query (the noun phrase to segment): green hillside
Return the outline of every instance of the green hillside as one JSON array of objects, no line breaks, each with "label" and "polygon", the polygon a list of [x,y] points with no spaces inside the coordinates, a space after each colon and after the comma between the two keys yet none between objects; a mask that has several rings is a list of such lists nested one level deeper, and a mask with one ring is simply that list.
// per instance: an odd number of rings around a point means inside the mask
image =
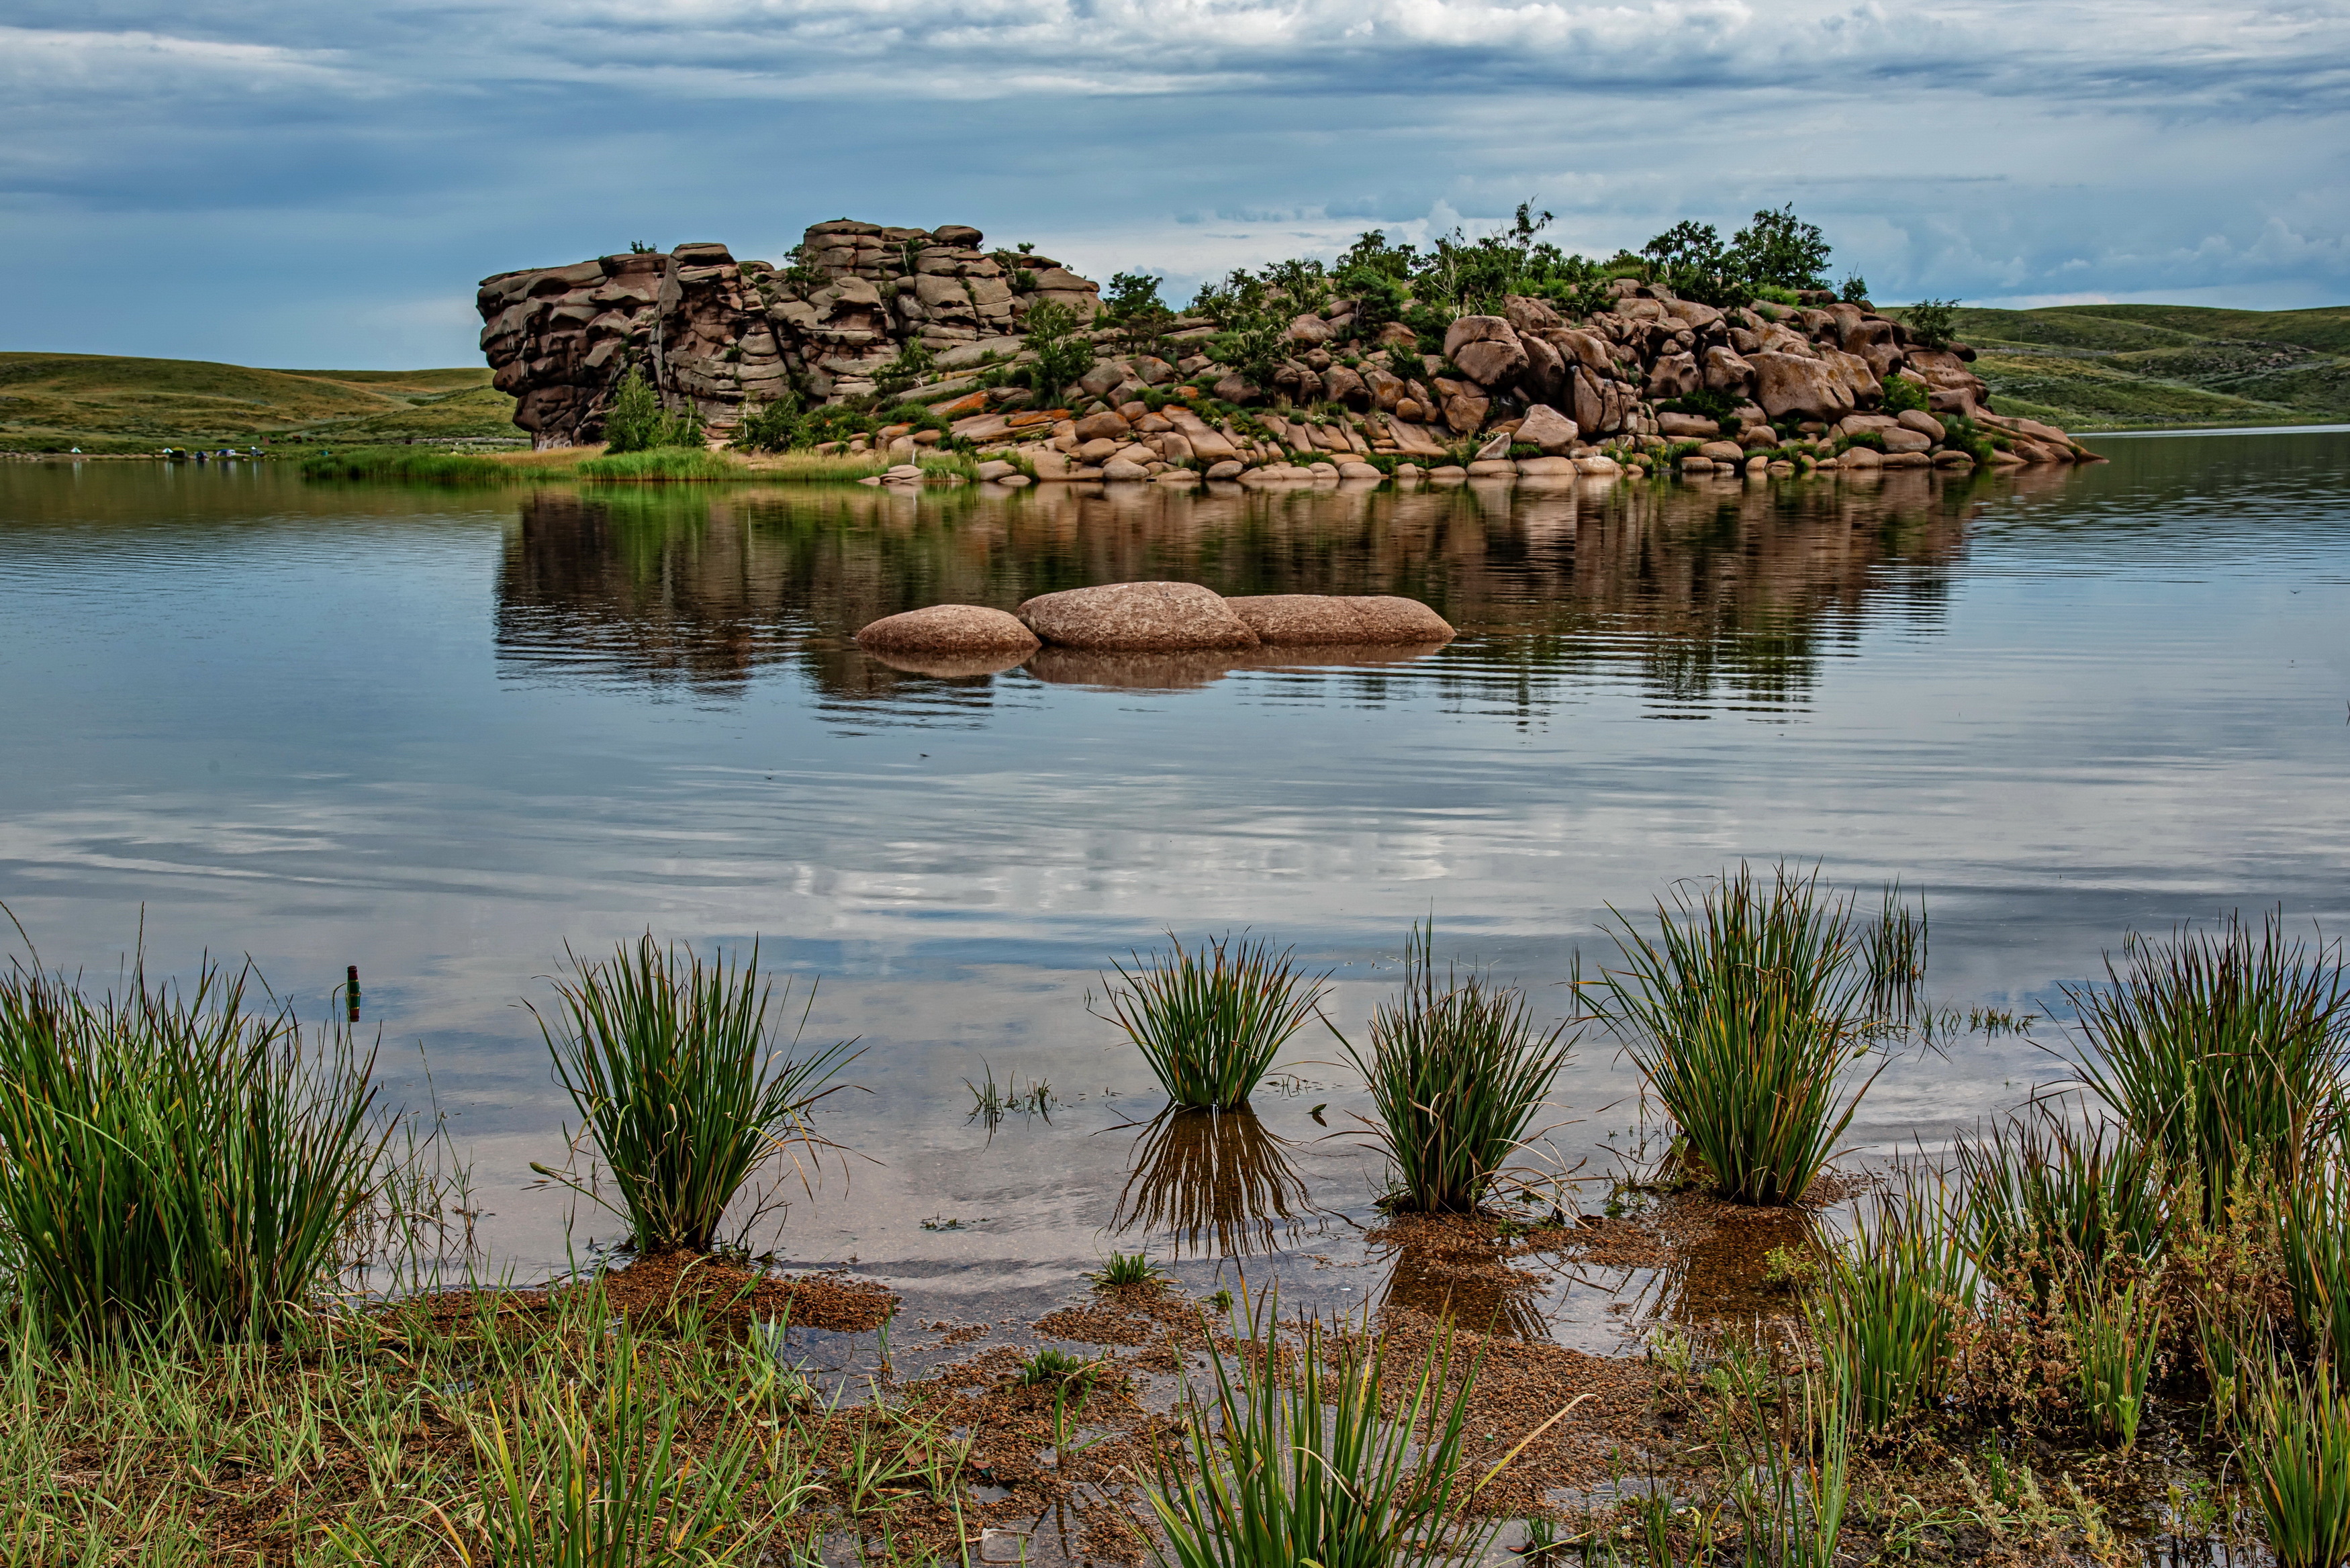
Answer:
[{"label": "green hillside", "polygon": [[2269,312],[2156,305],[2099,305],[2016,311],[1961,307],[1956,314],[1960,337],[1980,352],[1974,368],[1991,387],[1994,408],[2079,431],[2199,424],[2239,425],[2350,421],[2350,307]]},{"label": "green hillside", "polygon": [[259,440],[324,439],[380,442],[418,438],[514,438],[512,399],[490,387],[489,369],[476,367],[407,371],[354,371],[255,369],[211,362],[47,353],[0,353],[0,451],[63,451],[77,446],[88,452],[147,452],[164,446],[244,445]]}]

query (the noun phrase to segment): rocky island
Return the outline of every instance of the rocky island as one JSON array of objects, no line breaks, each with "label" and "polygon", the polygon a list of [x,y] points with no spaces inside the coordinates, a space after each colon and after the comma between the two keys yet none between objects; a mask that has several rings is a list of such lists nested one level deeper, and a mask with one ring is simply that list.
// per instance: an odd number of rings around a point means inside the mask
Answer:
[{"label": "rocky island", "polygon": [[798,435],[818,450],[896,458],[888,479],[920,482],[931,448],[968,453],[968,476],[1004,483],[1450,476],[1536,481],[1666,471],[1690,475],[2094,462],[2062,429],[1995,412],[1969,348],[1825,289],[1783,289],[1721,306],[1700,302],[1656,275],[1600,277],[1568,292],[1495,294],[1479,309],[1434,316],[1378,276],[1358,290],[1290,283],[1266,291],[1239,328],[1232,311],[1113,308],[1099,286],[1030,248],[990,249],[975,227],[902,228],[842,219],[814,224],[783,268],[702,243],[498,275],[481,285],[482,345],[500,389],[517,398],[515,420],[540,449],[593,443],[631,377],[711,445],[744,445],[763,410],[805,410]]}]

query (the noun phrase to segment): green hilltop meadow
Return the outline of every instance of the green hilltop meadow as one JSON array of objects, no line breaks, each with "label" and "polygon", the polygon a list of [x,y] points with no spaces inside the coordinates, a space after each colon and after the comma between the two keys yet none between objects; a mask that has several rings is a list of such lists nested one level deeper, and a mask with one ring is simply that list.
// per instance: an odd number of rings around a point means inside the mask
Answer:
[{"label": "green hilltop meadow", "polygon": [[513,399],[492,389],[486,366],[403,371],[263,369],[203,361],[53,353],[0,353],[0,451],[146,453],[166,447],[249,445],[259,441],[382,443],[416,440],[518,439],[512,419]]},{"label": "green hilltop meadow", "polygon": [[[2096,305],[2025,310],[1958,309],[1958,335],[1980,352],[1973,369],[1990,386],[1997,410],[2079,431],[2190,425],[2241,425],[2350,421],[2350,307],[2266,312],[2158,305]],[[487,367],[390,371],[265,369],[200,361],[46,353],[0,353],[0,451],[140,453],[166,447],[244,445],[258,441],[371,444],[517,438],[510,398],[491,387]]]}]

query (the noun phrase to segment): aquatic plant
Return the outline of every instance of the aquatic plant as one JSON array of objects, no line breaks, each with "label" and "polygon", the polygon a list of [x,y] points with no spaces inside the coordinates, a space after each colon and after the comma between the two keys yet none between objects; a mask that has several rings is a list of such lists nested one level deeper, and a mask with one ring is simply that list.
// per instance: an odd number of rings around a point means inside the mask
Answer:
[{"label": "aquatic plant", "polygon": [[1730,1201],[1764,1206],[1798,1203],[1825,1167],[1874,1075],[1838,1106],[1838,1092],[1866,1008],[1868,976],[1853,940],[1850,902],[1824,892],[1814,874],[1794,875],[1780,866],[1765,890],[1744,863],[1693,895],[1682,888],[1658,903],[1660,936],[1651,942],[1617,914],[1614,936],[1625,966],[1603,971],[1601,1012],[1626,1033],[1629,1052],[1677,1126],[1712,1192]]},{"label": "aquatic plant", "polygon": [[2255,1356],[2237,1455],[2280,1568],[2336,1568],[2350,1557],[2350,1395],[2324,1369],[2305,1371],[2265,1355]]},{"label": "aquatic plant", "polygon": [[2232,915],[2215,930],[2183,929],[2167,941],[2129,933],[2119,968],[2107,955],[2105,985],[2064,989],[2077,1012],[2085,1044],[2075,1064],[2079,1081],[2141,1139],[2199,1179],[2205,1219],[2219,1217],[2239,1177],[2266,1169],[2289,1187],[2342,1114],[2344,1067],[2350,1055],[2350,981],[2345,981],[2339,943],[2287,939],[2281,911],[2272,911],[2257,928]]},{"label": "aquatic plant", "polygon": [[1907,1019],[1916,1011],[1918,987],[1927,970],[1929,930],[1928,909],[1922,897],[1914,907],[1903,899],[1898,879],[1886,887],[1878,918],[1864,925],[1859,933],[1862,961],[1866,972],[1869,1006],[1880,1018]]},{"label": "aquatic plant", "polygon": [[1312,1209],[1305,1184],[1288,1157],[1286,1143],[1270,1131],[1253,1110],[1205,1111],[1170,1107],[1154,1117],[1137,1137],[1131,1170],[1118,1198],[1110,1225],[1115,1231],[1139,1228],[1174,1232],[1177,1244],[1206,1248],[1225,1256],[1274,1248],[1278,1224],[1293,1225]]},{"label": "aquatic plant", "polygon": [[1101,1368],[1101,1362],[1076,1356],[1055,1347],[1045,1346],[1035,1351],[1022,1362],[1014,1380],[1021,1386],[1066,1386],[1074,1382],[1088,1382]]},{"label": "aquatic plant", "polygon": [[2350,1383],[2350,1175],[2337,1154],[2279,1196],[2278,1237],[2288,1298],[2298,1327],[2314,1354],[2330,1363],[2337,1378]]},{"label": "aquatic plant", "polygon": [[1881,1199],[1861,1238],[1831,1256],[1806,1306],[1812,1330],[1831,1374],[1850,1397],[1853,1418],[1863,1431],[1880,1430],[1937,1398],[1944,1384],[1952,1338],[1971,1308],[1975,1286],[1960,1239],[1941,1201],[1914,1195]]},{"label": "aquatic plant", "polygon": [[1162,1279],[1165,1272],[1149,1260],[1147,1254],[1139,1251],[1131,1254],[1112,1251],[1101,1269],[1086,1273],[1098,1290],[1154,1283]]},{"label": "aquatic plant", "polygon": [[[556,1068],[620,1196],[618,1206],[590,1193],[629,1220],[633,1245],[645,1251],[711,1247],[728,1205],[763,1163],[789,1147],[812,1147],[819,1142],[806,1117],[811,1106],[844,1085],[829,1082],[857,1054],[852,1039],[801,1057],[775,1053],[768,1018],[775,989],[759,972],[757,943],[738,963],[721,951],[710,964],[681,945],[664,950],[649,934],[599,963],[573,961],[575,978],[557,981],[560,1029],[534,1007]],[[800,1024],[815,1002],[812,986]]]},{"label": "aquatic plant", "polygon": [[306,481],[355,480],[466,485],[494,485],[544,476],[495,462],[484,456],[450,452],[433,447],[399,446],[348,449],[315,453],[302,460],[299,472]]},{"label": "aquatic plant", "polygon": [[1456,1524],[1450,1518],[1472,1491],[1461,1476],[1467,1411],[1478,1366],[1456,1366],[1450,1335],[1436,1338],[1415,1368],[1391,1367],[1386,1337],[1335,1331],[1305,1319],[1289,1345],[1276,1345],[1270,1303],[1261,1301],[1243,1327],[1245,1342],[1235,1355],[1213,1351],[1214,1387],[1183,1405],[1183,1464],[1161,1454],[1148,1496],[1164,1534],[1149,1544],[1161,1568],[1293,1568],[1306,1561],[1326,1568],[1396,1568],[1477,1557],[1498,1523]]},{"label": "aquatic plant", "polygon": [[1565,1023],[1545,1033],[1537,1030],[1523,991],[1492,985],[1482,974],[1451,970],[1440,980],[1432,960],[1433,923],[1414,927],[1407,944],[1403,993],[1374,1010],[1367,1058],[1340,1034],[1340,1044],[1369,1089],[1376,1114],[1372,1133],[1395,1167],[1394,1209],[1424,1212],[1471,1213],[1526,1137],[1572,1048]]},{"label": "aquatic plant", "polygon": [[1122,985],[1107,986],[1107,1018],[1126,1033],[1178,1107],[1230,1109],[1243,1106],[1280,1049],[1318,1009],[1327,976],[1307,979],[1295,969],[1290,950],[1275,953],[1267,940],[1225,936],[1188,950],[1170,932],[1171,952],[1134,957],[1134,969],[1112,961]]},{"label": "aquatic plant", "polygon": [[373,1057],[332,1026],[307,1034],[288,1010],[249,1006],[250,966],[233,971],[205,961],[189,987],[150,981],[140,962],[121,994],[92,999],[63,977],[16,965],[0,981],[0,1257],[38,1317],[80,1339],[171,1326],[216,1338],[273,1337],[337,1272],[339,1246],[378,1188],[391,1124],[374,1119]]},{"label": "aquatic plant", "polygon": [[2133,1280],[2116,1290],[2099,1282],[2084,1282],[2065,1294],[2065,1316],[2078,1362],[2077,1383],[2081,1403],[2092,1431],[2100,1440],[2126,1449],[2134,1441],[2146,1408],[2147,1390],[2164,1331],[2164,1311],[2158,1289],[2151,1280]]},{"label": "aquatic plant", "polygon": [[1980,1270],[2002,1282],[2025,1282],[2038,1308],[2050,1311],[2065,1282],[2077,1279],[2095,1289],[2116,1262],[2140,1270],[2151,1268],[2163,1250],[2168,1231],[2160,1155],[2124,1129],[2104,1126],[2079,1128],[2044,1102],[1976,1137],[1958,1141],[1954,1152],[1960,1187],[1959,1218],[1969,1251]]}]

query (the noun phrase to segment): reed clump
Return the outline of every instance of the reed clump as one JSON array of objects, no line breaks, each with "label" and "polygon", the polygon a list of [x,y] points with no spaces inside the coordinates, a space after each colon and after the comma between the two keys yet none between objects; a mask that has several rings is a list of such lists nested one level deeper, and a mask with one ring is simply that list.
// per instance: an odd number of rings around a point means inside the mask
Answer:
[{"label": "reed clump", "polygon": [[[801,1056],[778,1050],[770,1014],[787,1000],[759,971],[757,943],[737,961],[721,950],[709,963],[682,945],[664,949],[648,935],[600,962],[573,961],[573,978],[557,981],[557,1019],[537,1015],[558,1079],[570,1096],[619,1198],[618,1205],[590,1194],[629,1220],[632,1245],[643,1251],[710,1249],[730,1204],[761,1166],[781,1153],[821,1147],[808,1113],[819,1100],[845,1086],[832,1080],[858,1053],[851,1039]],[[799,1023],[802,1029],[815,999],[812,986]]]},{"label": "reed clump", "polygon": [[1189,950],[1170,934],[1170,950],[1144,959],[1138,952],[1131,970],[1112,961],[1120,983],[1106,987],[1107,1014],[1133,1043],[1177,1107],[1225,1110],[1242,1108],[1281,1048],[1319,1010],[1327,976],[1307,978],[1295,967],[1292,950],[1274,951],[1268,940],[1226,936]]},{"label": "reed clump", "polygon": [[1959,1232],[1940,1202],[1915,1197],[1881,1200],[1861,1239],[1830,1257],[1814,1289],[1809,1314],[1814,1335],[1835,1380],[1848,1393],[1854,1422],[1863,1431],[1881,1430],[1935,1403],[1946,1385],[1956,1335],[1974,1306],[1974,1281]]},{"label": "reed clump", "polygon": [[1372,1133],[1395,1167],[1391,1208],[1407,1211],[1469,1214],[1482,1203],[1492,1184],[1524,1144],[1573,1046],[1564,1023],[1544,1033],[1536,1026],[1523,991],[1495,985],[1478,972],[1450,970],[1440,978],[1432,959],[1433,925],[1415,928],[1407,944],[1404,992],[1373,1013],[1368,1056],[1338,1036],[1349,1061],[1363,1075],[1374,1104]]},{"label": "reed clump", "polygon": [[2216,1219],[2241,1179],[2265,1174],[2290,1188],[2342,1119],[2345,1064],[2350,1057],[2350,981],[2345,981],[2340,943],[2289,938],[2279,910],[2255,925],[2233,915],[2213,929],[2184,929],[2167,940],[2128,935],[2119,965],[2107,956],[2105,985],[2066,989],[2086,1044],[2077,1062],[2078,1081],[2137,1137],[2199,1179],[2204,1217]]},{"label": "reed clump", "polygon": [[1827,1163],[1873,1077],[1844,1096],[1846,1071],[1868,1013],[1869,970],[1855,940],[1851,901],[1823,889],[1815,876],[1776,868],[1767,888],[1742,864],[1693,895],[1683,888],[1658,904],[1659,932],[1655,941],[1640,935],[1618,913],[1614,932],[1623,967],[1603,971],[1600,1012],[1623,1032],[1636,1063],[1679,1130],[1685,1150],[1716,1197],[1754,1206],[1800,1203]]},{"label": "reed clump", "polygon": [[379,1189],[390,1125],[374,1116],[373,1056],[334,1028],[306,1032],[287,1009],[253,1005],[251,968],[231,970],[207,961],[184,988],[133,970],[122,993],[92,999],[67,979],[16,966],[0,981],[0,1260],[41,1322],[78,1340],[181,1329],[204,1338],[258,1340],[274,1337],[338,1272],[343,1243]]},{"label": "reed clump", "polygon": [[1286,1345],[1276,1345],[1269,1304],[1260,1303],[1234,1336],[1243,1341],[1236,1355],[1212,1351],[1214,1385],[1182,1405],[1181,1463],[1162,1453],[1148,1497],[1164,1536],[1149,1542],[1154,1560],[1167,1568],[1294,1568],[1306,1561],[1328,1568],[1401,1568],[1477,1557],[1494,1527],[1455,1523],[1453,1515],[1475,1492],[1461,1472],[1477,1365],[1457,1366],[1449,1334],[1434,1341],[1416,1366],[1396,1366],[1385,1337],[1336,1332],[1306,1318]]}]

